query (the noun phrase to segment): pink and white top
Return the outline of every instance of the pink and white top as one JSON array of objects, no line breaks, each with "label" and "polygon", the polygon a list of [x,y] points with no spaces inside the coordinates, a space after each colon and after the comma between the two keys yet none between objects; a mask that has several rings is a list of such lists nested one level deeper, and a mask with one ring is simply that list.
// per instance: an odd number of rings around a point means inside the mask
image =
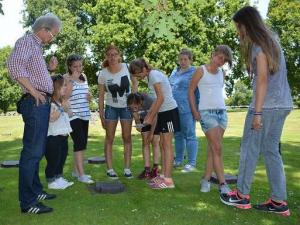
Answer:
[{"label": "pink and white top", "polygon": [[[16,80],[21,77],[27,77],[34,88],[40,91],[51,94],[53,93],[53,83],[49,74],[45,60],[43,55],[42,44],[41,40],[34,34],[28,34],[18,39],[12,52],[8,59],[7,64],[8,70],[12,79]],[[26,93],[29,91],[24,87],[22,85],[23,92]]]}]

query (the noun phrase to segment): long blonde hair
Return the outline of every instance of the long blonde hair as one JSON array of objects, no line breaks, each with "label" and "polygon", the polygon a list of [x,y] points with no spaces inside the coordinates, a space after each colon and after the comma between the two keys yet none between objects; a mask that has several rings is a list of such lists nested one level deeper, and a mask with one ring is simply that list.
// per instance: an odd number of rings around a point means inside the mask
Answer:
[{"label": "long blonde hair", "polygon": [[273,74],[278,71],[279,67],[280,57],[280,47],[278,42],[275,38],[271,31],[267,28],[262,19],[258,11],[254,8],[250,6],[245,6],[235,13],[233,17],[233,21],[237,23],[238,28],[240,32],[240,36],[241,54],[244,59],[246,65],[248,70],[249,70],[251,63],[251,57],[253,43],[261,47],[267,59],[269,72]]}]

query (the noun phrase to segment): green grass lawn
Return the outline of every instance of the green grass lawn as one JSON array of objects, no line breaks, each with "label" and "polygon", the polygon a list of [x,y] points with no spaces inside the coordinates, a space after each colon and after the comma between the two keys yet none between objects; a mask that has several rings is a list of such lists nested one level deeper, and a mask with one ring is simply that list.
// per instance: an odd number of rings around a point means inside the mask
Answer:
[{"label": "green grass lawn", "polygon": [[[280,224],[300,224],[300,110],[294,110],[287,119],[282,137],[282,150],[287,180],[288,201],[291,212],[291,217],[287,218],[272,214],[258,212],[253,209],[243,210],[232,208],[222,204],[219,200],[217,186],[213,186],[211,193],[200,193],[199,188],[199,182],[203,173],[206,156],[206,143],[198,123],[197,133],[201,143],[199,149],[197,171],[189,174],[182,174],[179,169],[174,171],[174,180],[177,188],[170,190],[150,190],[144,181],[140,181],[136,179],[128,180],[120,175],[120,180],[126,185],[126,191],[120,194],[112,195],[95,194],[90,192],[86,185],[77,182],[71,187],[65,190],[50,191],[58,195],[55,200],[47,201],[46,204],[54,208],[54,213],[42,215],[24,215],[20,213],[18,198],[18,168],[0,169],[0,225],[39,225],[48,224],[63,225],[124,224],[151,225],[157,224],[161,225],[174,224],[179,225],[208,224],[223,225],[236,224],[263,225]],[[22,144],[23,123],[20,116],[0,116],[0,161],[18,159]],[[244,124],[245,112],[229,112],[229,126],[225,134],[223,146],[224,150],[225,172],[234,174],[238,174],[239,146]],[[269,188],[262,158],[258,164],[252,188],[251,197],[252,204],[266,200],[269,196]],[[103,155],[104,132],[100,127],[100,122],[96,119],[91,121],[88,150],[86,152],[86,157]],[[141,152],[141,139],[139,134],[133,131],[133,146],[132,169],[136,176],[143,168],[143,164]],[[116,136],[113,155],[115,170],[121,175],[123,170],[123,148],[119,130]],[[86,164],[86,172],[98,181],[107,181],[105,173],[106,169],[104,164],[98,165]],[[69,155],[65,167],[65,177],[71,180],[72,162],[73,158],[71,141]],[[44,171],[45,161],[43,159],[40,169],[40,177],[46,187]]]}]

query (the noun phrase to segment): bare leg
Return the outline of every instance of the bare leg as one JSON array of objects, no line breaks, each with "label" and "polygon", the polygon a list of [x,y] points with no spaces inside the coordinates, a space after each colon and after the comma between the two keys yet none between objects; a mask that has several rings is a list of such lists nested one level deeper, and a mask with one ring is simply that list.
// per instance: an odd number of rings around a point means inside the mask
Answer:
[{"label": "bare leg", "polygon": [[208,140],[210,148],[209,150],[212,152],[213,160],[213,165],[214,171],[215,171],[219,181],[219,183],[225,183],[224,172],[223,160],[222,149],[222,139],[225,131],[221,128],[220,127],[216,127],[216,128],[211,129],[208,131],[205,134]]},{"label": "bare leg", "polygon": [[163,133],[161,134],[164,156],[164,161],[165,163],[164,168],[165,166],[164,172],[165,178],[166,178],[172,179],[173,157],[174,159],[173,147],[172,143],[173,133]]},{"label": "bare leg", "polygon": [[105,155],[107,167],[108,169],[112,169],[113,168],[112,163],[112,147],[115,135],[116,128],[118,121],[107,120],[105,121],[106,125],[106,129],[105,146]]},{"label": "bare leg", "polygon": [[132,124],[132,120],[121,120],[122,133],[122,137],[124,146],[124,160],[125,168],[130,168],[131,162],[132,149],[131,132]]}]

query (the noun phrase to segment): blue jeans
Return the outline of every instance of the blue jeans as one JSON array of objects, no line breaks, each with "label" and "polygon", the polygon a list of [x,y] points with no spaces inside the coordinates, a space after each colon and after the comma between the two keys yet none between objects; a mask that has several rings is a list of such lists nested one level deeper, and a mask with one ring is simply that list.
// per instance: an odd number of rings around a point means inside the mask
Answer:
[{"label": "blue jeans", "polygon": [[250,192],[251,185],[257,162],[261,153],[264,158],[268,179],[271,189],[271,198],[276,201],[281,201],[287,199],[286,188],[286,182],[282,159],[279,150],[279,144],[284,122],[290,110],[281,109],[275,110],[263,110],[262,121],[262,128],[258,131],[252,129],[253,111],[249,109],[245,122],[244,130],[241,145],[239,172],[237,184],[238,190],[243,194],[248,195]]},{"label": "blue jeans", "polygon": [[184,158],[184,151],[186,148],[188,155],[188,164],[193,165],[191,166],[196,166],[196,162],[198,150],[198,141],[196,137],[195,127],[196,123],[191,113],[182,113],[184,114],[179,113],[180,123],[180,129],[181,131],[175,133],[175,149],[176,153],[175,160],[176,163],[182,163]]},{"label": "blue jeans", "polygon": [[24,123],[23,146],[21,153],[19,165],[19,199],[21,208],[26,208],[33,205],[37,203],[37,195],[41,193],[43,189],[42,185],[39,178],[39,163],[43,156],[45,151],[46,141],[48,129],[50,109],[50,105],[49,103],[50,99],[48,96],[46,103],[42,104],[41,103],[37,106],[33,97],[29,96],[21,100],[19,107],[19,111],[22,115]]}]

